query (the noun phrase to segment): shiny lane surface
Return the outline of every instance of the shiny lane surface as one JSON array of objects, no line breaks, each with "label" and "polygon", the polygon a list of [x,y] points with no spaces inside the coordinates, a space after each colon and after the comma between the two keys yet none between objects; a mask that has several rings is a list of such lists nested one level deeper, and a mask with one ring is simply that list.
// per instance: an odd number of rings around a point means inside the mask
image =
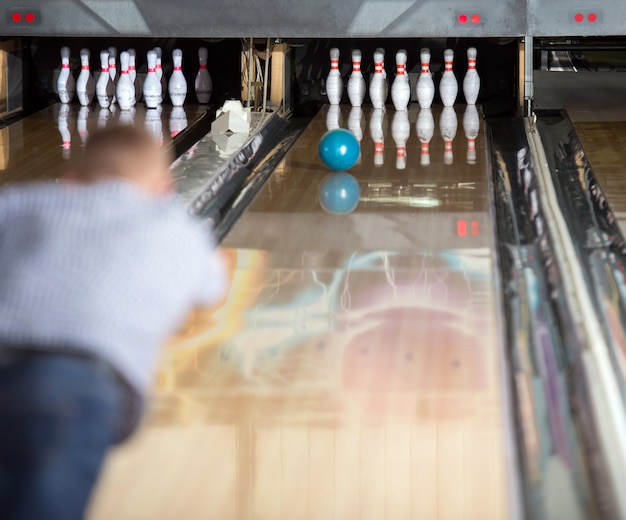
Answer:
[{"label": "shiny lane surface", "polygon": [[7,127],[0,130],[0,183],[56,179],[61,175],[71,159],[80,156],[81,146],[91,132],[98,128],[115,123],[143,124],[155,135],[155,140],[167,144],[171,138],[202,114],[206,109],[196,105],[185,106],[182,111],[169,106],[163,106],[161,112],[147,110],[144,105],[138,104],[134,112],[123,112],[118,108],[114,111],[107,109],[101,110],[96,104],[86,108],[75,104],[67,105],[55,104]]},{"label": "shiny lane surface", "polygon": [[[406,518],[501,519],[508,515],[504,420],[494,270],[483,127],[479,133],[476,165],[467,164],[467,143],[463,128],[463,107],[457,107],[458,127],[453,143],[454,165],[444,165],[444,142],[440,134],[440,112],[434,111],[435,133],[430,146],[430,166],[420,166],[421,148],[416,132],[417,111],[410,110],[407,169],[396,170],[396,138],[401,139],[407,123],[390,109],[383,118],[367,109],[360,115],[343,106],[338,118],[323,110],[305,131],[222,245],[230,263],[231,292],[213,311],[198,311],[166,350],[147,423],[130,443],[113,452],[91,510],[90,519],[186,518],[253,519],[402,519]],[[318,203],[319,185],[327,175],[316,154],[317,142],[328,126],[357,126],[363,131],[361,162],[350,171],[361,187],[359,207],[347,216],[330,215]],[[372,136],[384,135],[384,160],[380,163]]]},{"label": "shiny lane surface", "polygon": [[227,163],[246,143],[254,132],[261,126],[265,119],[261,113],[252,113],[250,133],[226,134],[207,134],[186,152],[176,160],[172,166],[172,173],[176,182],[176,189],[181,197],[190,202],[208,185],[212,183],[216,175],[220,173]]}]

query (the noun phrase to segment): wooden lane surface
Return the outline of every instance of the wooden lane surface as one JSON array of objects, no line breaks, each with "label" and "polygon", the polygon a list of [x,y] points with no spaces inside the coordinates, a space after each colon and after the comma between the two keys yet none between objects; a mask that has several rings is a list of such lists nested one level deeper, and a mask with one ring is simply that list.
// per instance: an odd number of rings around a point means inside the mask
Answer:
[{"label": "wooden lane surface", "polygon": [[[83,140],[101,125],[123,122],[124,117],[119,109],[114,112],[102,110],[95,104],[86,111],[77,105],[69,105],[65,114],[61,104],[55,104],[7,127],[0,130],[0,185],[13,182],[50,180],[58,178],[68,166],[72,158],[79,157]],[[162,140],[165,145],[171,139],[170,120],[172,107],[164,106],[159,119],[162,131]],[[134,124],[143,124],[158,129],[158,124],[146,121],[146,107],[140,104],[126,122]],[[185,107],[186,120],[190,123],[204,111],[197,105],[190,105]],[[64,149],[62,145],[64,140],[61,131],[69,132],[69,149]]]},{"label": "wooden lane surface", "polygon": [[90,519],[373,519],[503,519],[508,515],[505,438],[496,309],[483,129],[480,133],[478,163],[472,166],[465,164],[466,143],[461,124],[454,143],[455,165],[443,165],[443,143],[436,128],[430,167],[420,167],[420,147],[415,131],[416,112],[412,109],[407,170],[395,169],[395,147],[387,125],[384,166],[373,167],[374,146],[366,127],[360,164],[350,170],[361,186],[361,201],[355,212],[344,216],[325,214],[317,200],[320,183],[328,173],[317,159],[317,143],[327,127],[324,110],[309,126],[222,245],[230,263],[231,288],[227,297],[215,310],[197,313],[167,348],[146,424],[131,442],[112,453],[91,509]]}]

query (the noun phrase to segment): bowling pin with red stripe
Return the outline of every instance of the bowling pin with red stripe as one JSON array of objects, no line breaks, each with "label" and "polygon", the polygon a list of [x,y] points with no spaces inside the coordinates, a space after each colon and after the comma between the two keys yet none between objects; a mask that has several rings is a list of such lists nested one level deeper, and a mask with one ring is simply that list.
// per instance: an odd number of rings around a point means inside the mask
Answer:
[{"label": "bowling pin with red stripe", "polygon": [[90,53],[89,49],[83,49],[80,51],[81,65],[81,71],[76,82],[76,93],[80,103],[83,106],[87,106],[91,104],[95,93],[95,83],[90,71]]},{"label": "bowling pin with red stripe", "polygon": [[157,54],[153,49],[147,52],[148,71],[143,86],[143,94],[145,103],[148,108],[156,108],[160,103],[162,94],[161,83],[157,75],[156,70]]},{"label": "bowling pin with red stripe", "polygon": [[117,102],[121,110],[129,110],[134,106],[135,88],[129,74],[129,66],[130,56],[128,52],[125,51],[120,54],[120,62],[121,70],[116,87],[116,94]]},{"label": "bowling pin with red stripe", "polygon": [[343,94],[343,81],[339,69],[339,62],[340,52],[338,48],[330,48],[330,60],[331,66],[329,74],[326,80],[325,86],[328,99],[331,105],[339,105]]},{"label": "bowling pin with red stripe", "polygon": [[350,102],[353,107],[361,107],[365,97],[366,89],[366,84],[361,69],[362,54],[360,50],[356,49],[352,53],[352,65],[353,67],[352,72],[347,84],[347,91]]},{"label": "bowling pin with red stripe", "polygon": [[70,47],[61,47],[61,70],[57,80],[57,90],[61,103],[71,103],[75,93],[75,81],[70,68]]},{"label": "bowling pin with red stripe", "polygon": [[387,95],[386,90],[386,81],[383,75],[383,68],[384,54],[378,49],[374,54],[375,70],[369,85],[369,93],[372,104],[375,109],[384,109]]},{"label": "bowling pin with red stripe", "polygon": [[421,73],[418,79],[416,87],[416,95],[421,109],[431,108],[435,93],[435,88],[434,83],[430,69],[431,54],[429,48],[424,48],[420,51],[421,69]]},{"label": "bowling pin with red stripe", "polygon": [[453,66],[454,52],[451,48],[444,51],[444,57],[445,67],[439,87],[440,96],[444,107],[450,107],[455,104],[458,93],[458,83],[453,71]]},{"label": "bowling pin with red stripe", "polygon": [[183,51],[179,49],[175,49],[172,54],[173,58],[173,72],[170,78],[168,86],[170,98],[173,106],[180,107],[184,105],[187,92],[187,83],[182,70]]},{"label": "bowling pin with red stripe", "polygon": [[101,72],[96,85],[97,100],[101,108],[107,108],[111,105],[115,92],[115,88],[110,76],[109,69],[109,50],[104,50],[100,52],[101,68]]},{"label": "bowling pin with red stripe", "polygon": [[410,86],[406,78],[406,71],[407,53],[401,50],[396,53],[396,76],[391,88],[391,96],[394,106],[397,111],[406,111],[410,100]]},{"label": "bowling pin with red stripe", "polygon": [[468,69],[464,78],[463,85],[463,91],[466,102],[469,105],[474,105],[477,101],[480,89],[480,78],[477,72],[476,66],[477,52],[477,48],[471,47],[467,49]]}]

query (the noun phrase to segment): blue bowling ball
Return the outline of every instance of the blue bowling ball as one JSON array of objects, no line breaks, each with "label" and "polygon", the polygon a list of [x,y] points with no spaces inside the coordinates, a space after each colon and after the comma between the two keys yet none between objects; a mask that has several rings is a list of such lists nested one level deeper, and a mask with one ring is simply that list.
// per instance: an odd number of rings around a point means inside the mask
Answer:
[{"label": "blue bowling ball", "polygon": [[339,172],[327,176],[322,182],[319,189],[319,201],[322,207],[326,212],[337,215],[344,215],[352,212],[357,208],[360,195],[360,189],[359,184],[355,177],[345,172]]},{"label": "blue bowling ball", "polygon": [[328,132],[321,138],[318,149],[319,156],[325,165],[332,170],[339,171],[347,170],[356,164],[360,154],[360,146],[358,141],[354,135],[349,131],[345,129],[335,129]]}]

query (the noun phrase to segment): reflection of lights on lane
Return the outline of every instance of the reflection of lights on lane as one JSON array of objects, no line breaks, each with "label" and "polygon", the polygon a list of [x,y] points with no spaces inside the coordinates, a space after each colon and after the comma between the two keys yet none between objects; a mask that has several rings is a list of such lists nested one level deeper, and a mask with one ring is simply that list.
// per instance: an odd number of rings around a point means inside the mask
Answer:
[{"label": "reflection of lights on lane", "polygon": [[[316,270],[288,270],[282,273],[272,273],[271,292],[257,295],[264,301],[245,312],[243,330],[230,337],[222,346],[222,361],[234,367],[247,379],[267,383],[311,384],[310,380],[286,380],[278,373],[285,362],[282,358],[292,349],[306,345],[310,340],[332,334],[333,347],[328,355],[338,355],[353,338],[381,325],[380,319],[372,317],[377,314],[383,315],[393,309],[413,309],[418,312],[444,312],[459,322],[452,328],[472,334],[475,329],[476,315],[472,295],[464,305],[450,307],[448,288],[450,273],[443,265],[433,266],[434,278],[428,281],[425,272],[419,279],[403,284],[397,280],[397,273],[389,261],[396,253],[375,252],[362,255],[353,254],[346,262],[344,268],[333,270],[331,280],[325,284]],[[474,258],[470,257],[467,264],[457,259],[457,265],[466,267],[470,264],[482,271],[490,266],[488,253],[483,259],[477,252]],[[369,283],[351,289],[351,277],[358,273],[360,277],[385,276],[378,284],[375,278]],[[315,380],[318,384],[333,378],[331,365],[318,370]],[[289,294],[287,278],[299,285],[301,279],[306,286],[295,294]],[[283,295],[274,287],[277,280],[283,280]],[[279,299],[285,302],[271,306],[271,302]],[[384,292],[384,285],[390,287],[391,295]],[[359,296],[358,303],[353,302],[355,295]],[[449,266],[453,264],[440,257]],[[303,279],[309,277],[310,285]],[[469,279],[463,274],[469,286]],[[472,288],[468,287],[471,296]]]},{"label": "reflection of lights on lane", "polygon": [[404,206],[420,208],[431,208],[441,206],[441,201],[437,198],[426,196],[422,197],[414,196],[362,196],[360,199],[361,202],[368,202],[382,204],[398,205],[399,201]]}]

